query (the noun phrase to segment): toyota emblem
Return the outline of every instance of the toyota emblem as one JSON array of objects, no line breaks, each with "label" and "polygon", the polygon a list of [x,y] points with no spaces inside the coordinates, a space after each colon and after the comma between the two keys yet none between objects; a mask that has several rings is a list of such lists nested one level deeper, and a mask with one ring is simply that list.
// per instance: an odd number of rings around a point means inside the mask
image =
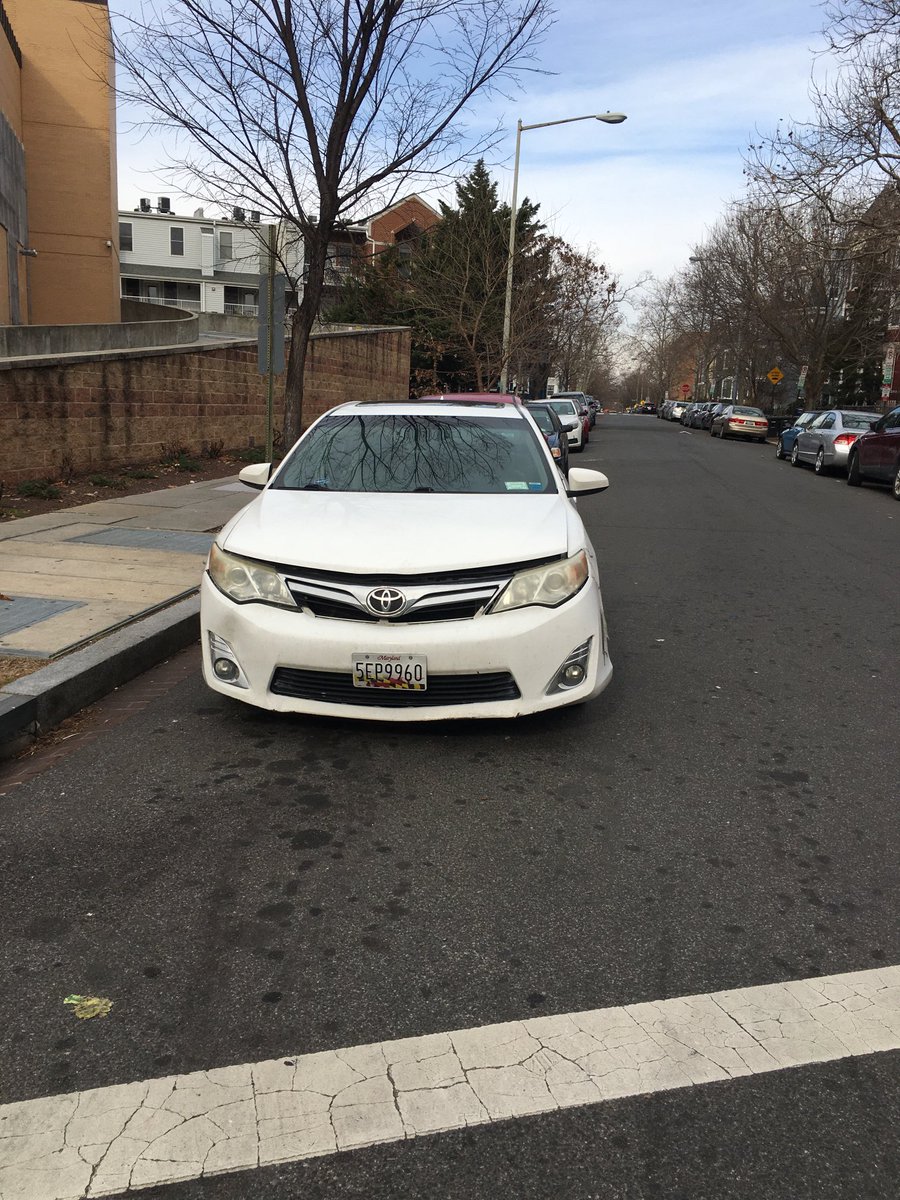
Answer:
[{"label": "toyota emblem", "polygon": [[381,587],[370,592],[366,598],[367,607],[375,614],[381,616],[390,616],[399,613],[406,605],[406,597],[402,592],[394,588],[386,587]]}]

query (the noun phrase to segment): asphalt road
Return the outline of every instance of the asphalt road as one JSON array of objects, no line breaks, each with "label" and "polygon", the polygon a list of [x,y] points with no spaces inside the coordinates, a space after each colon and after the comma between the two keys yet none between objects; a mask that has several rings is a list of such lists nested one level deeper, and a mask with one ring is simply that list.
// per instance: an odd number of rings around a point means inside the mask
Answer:
[{"label": "asphalt road", "polygon": [[[510,1020],[900,963],[897,698],[900,681],[900,508],[885,489],[854,489],[775,460],[772,447],[722,441],[644,416],[602,418],[577,466],[599,465],[613,481],[608,493],[579,503],[601,561],[616,678],[592,705],[518,722],[399,727],[270,716],[221,699],[193,677],[0,800],[0,993],[0,1102],[284,1055]],[[900,1056],[889,1053],[541,1117],[141,1193],[175,1200],[246,1197],[691,1198],[896,1197],[900,1158]],[[60,1001],[70,991],[113,997],[113,1017],[78,1023]]]}]

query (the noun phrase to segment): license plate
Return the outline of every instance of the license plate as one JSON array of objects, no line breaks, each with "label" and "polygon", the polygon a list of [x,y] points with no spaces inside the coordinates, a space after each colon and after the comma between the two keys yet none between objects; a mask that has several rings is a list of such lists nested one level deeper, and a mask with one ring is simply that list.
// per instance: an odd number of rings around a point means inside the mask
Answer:
[{"label": "license plate", "polygon": [[412,691],[425,691],[427,687],[427,672],[426,657],[418,655],[392,655],[358,652],[352,656],[353,686],[358,688]]}]

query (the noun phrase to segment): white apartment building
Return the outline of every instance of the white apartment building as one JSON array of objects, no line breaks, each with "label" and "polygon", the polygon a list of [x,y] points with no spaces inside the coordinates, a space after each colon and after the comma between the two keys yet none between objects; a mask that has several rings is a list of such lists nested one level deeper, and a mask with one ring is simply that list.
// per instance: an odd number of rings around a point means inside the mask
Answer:
[{"label": "white apartment building", "polygon": [[[255,317],[258,311],[262,245],[267,230],[258,213],[244,213],[236,208],[232,219],[208,218],[201,208],[188,217],[172,213],[168,199],[160,196],[155,210],[145,198],[135,211],[120,210],[118,230],[121,290],[122,298],[185,308],[191,311]],[[302,243],[295,242],[283,252],[291,277],[302,278]]]}]

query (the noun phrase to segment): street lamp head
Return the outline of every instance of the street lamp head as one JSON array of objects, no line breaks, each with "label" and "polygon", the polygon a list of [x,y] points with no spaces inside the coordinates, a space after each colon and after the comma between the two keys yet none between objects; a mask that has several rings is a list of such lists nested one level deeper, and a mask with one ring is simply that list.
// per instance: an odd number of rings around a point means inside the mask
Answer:
[{"label": "street lamp head", "polygon": [[626,114],[608,112],[604,114],[595,114],[595,119],[609,124],[618,124],[623,122],[627,119]]}]

